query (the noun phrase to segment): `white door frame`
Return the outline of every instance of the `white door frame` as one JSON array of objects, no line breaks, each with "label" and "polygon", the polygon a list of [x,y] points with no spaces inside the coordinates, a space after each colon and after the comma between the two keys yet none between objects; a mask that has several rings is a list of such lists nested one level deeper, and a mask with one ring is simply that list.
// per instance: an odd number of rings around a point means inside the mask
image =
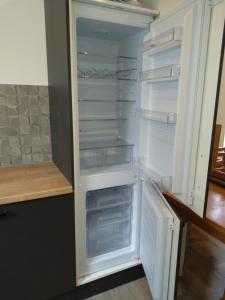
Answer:
[{"label": "white door frame", "polygon": [[208,174],[208,168],[211,146],[211,139],[213,124],[215,107],[217,91],[219,70],[220,68],[221,50],[225,18],[225,1],[223,1],[212,9],[211,22],[209,37],[209,41],[207,59],[204,88],[203,101],[201,120],[197,159],[195,178],[194,197],[195,212],[202,216],[203,216],[205,204],[205,197]]}]

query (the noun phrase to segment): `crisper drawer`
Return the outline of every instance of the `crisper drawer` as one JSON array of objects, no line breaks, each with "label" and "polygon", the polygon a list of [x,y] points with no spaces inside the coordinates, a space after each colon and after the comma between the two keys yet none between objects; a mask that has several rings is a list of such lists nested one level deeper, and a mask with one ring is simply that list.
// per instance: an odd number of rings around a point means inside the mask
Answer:
[{"label": "crisper drawer", "polygon": [[123,147],[110,148],[106,149],[105,165],[109,165],[124,164],[128,164],[132,162],[133,152],[133,146],[125,146]]},{"label": "crisper drawer", "polygon": [[86,197],[86,209],[89,210],[97,209],[111,206],[115,206],[121,204],[128,203],[132,201],[133,190],[133,186],[131,185],[128,185],[124,186],[120,186],[102,189],[100,190],[91,191],[87,192]]},{"label": "crisper drawer", "polygon": [[113,251],[121,249],[129,246],[131,242],[131,221],[124,221],[97,227],[87,230],[87,255],[89,258],[97,256],[103,254],[109,253]]},{"label": "crisper drawer", "polygon": [[80,165],[81,169],[86,169],[90,168],[108,166],[120,164],[127,164],[132,163],[133,155],[133,146],[123,146],[121,147],[104,148],[98,149],[87,149],[89,150],[84,149],[80,150]]},{"label": "crisper drawer", "polygon": [[104,149],[98,149],[94,150],[93,149],[89,150],[84,150],[80,151],[80,165],[81,169],[98,167],[102,167],[104,164],[104,159],[103,161],[104,153]]},{"label": "crisper drawer", "polygon": [[114,206],[102,209],[100,209],[92,211],[88,211],[86,217],[86,222],[87,228],[91,228],[102,225],[115,223],[118,222],[127,220],[131,220],[132,212],[132,208],[131,204],[124,204],[122,205]]}]

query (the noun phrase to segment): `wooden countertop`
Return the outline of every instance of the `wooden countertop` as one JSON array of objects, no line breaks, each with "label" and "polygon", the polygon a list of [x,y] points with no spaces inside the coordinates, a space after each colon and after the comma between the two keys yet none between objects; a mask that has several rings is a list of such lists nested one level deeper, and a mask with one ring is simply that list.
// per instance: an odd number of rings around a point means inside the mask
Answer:
[{"label": "wooden countertop", "polygon": [[42,163],[40,164],[28,165],[24,166],[8,167],[0,167],[0,205],[31,200],[70,193],[74,192],[72,186],[53,163]]}]

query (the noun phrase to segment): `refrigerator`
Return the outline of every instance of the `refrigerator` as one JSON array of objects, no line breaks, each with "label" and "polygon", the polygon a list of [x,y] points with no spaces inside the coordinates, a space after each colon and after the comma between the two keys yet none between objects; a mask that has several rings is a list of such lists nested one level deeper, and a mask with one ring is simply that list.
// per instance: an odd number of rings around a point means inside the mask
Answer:
[{"label": "refrigerator", "polygon": [[77,285],[81,285],[139,264],[143,265],[148,283],[154,300],[173,299],[176,283],[178,251],[180,235],[180,219],[164,197],[163,192],[171,192],[182,202],[202,217],[203,210],[199,203],[194,201],[198,196],[195,190],[195,174],[204,82],[211,9],[210,1],[200,0],[186,1],[169,14],[161,17],[158,11],[107,1],[86,0],[71,2],[70,18],[72,81],[74,148],[76,253],[76,267]]}]

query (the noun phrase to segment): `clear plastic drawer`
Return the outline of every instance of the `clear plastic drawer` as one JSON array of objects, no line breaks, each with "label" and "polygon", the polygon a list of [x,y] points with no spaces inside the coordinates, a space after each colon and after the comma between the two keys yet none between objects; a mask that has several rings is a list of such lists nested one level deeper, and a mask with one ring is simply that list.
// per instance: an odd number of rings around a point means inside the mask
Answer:
[{"label": "clear plastic drawer", "polygon": [[89,258],[97,256],[103,254],[109,253],[113,251],[121,249],[129,246],[131,242],[131,221],[126,221],[124,222],[120,222],[103,226],[97,227],[96,228],[87,230],[87,255]]},{"label": "clear plastic drawer", "polygon": [[89,150],[84,150],[80,151],[80,165],[81,169],[84,169],[98,167],[102,167],[104,164],[104,149],[93,149]]},{"label": "clear plastic drawer", "polygon": [[107,224],[117,223],[118,222],[126,220],[130,220],[132,215],[132,208],[131,204],[122,204],[124,205],[114,206],[102,209],[92,211],[88,211],[86,217],[86,224],[88,228],[90,228]]},{"label": "clear plastic drawer", "polygon": [[105,164],[107,165],[126,164],[132,163],[133,153],[133,146],[126,146],[122,147],[110,148],[106,149],[106,157]]},{"label": "clear plastic drawer", "polygon": [[133,160],[133,145],[125,146],[126,145],[122,146],[121,145],[114,147],[108,147],[108,144],[107,147],[98,148],[94,149],[80,149],[80,163],[81,169],[95,168],[99,167],[116,165],[123,164],[131,164]]},{"label": "clear plastic drawer", "polygon": [[133,187],[132,185],[125,185],[127,186],[122,186],[109,188],[93,191],[91,191],[87,192],[86,197],[86,209],[88,210],[92,210],[107,207],[116,206],[121,204],[128,203],[132,201]]}]

